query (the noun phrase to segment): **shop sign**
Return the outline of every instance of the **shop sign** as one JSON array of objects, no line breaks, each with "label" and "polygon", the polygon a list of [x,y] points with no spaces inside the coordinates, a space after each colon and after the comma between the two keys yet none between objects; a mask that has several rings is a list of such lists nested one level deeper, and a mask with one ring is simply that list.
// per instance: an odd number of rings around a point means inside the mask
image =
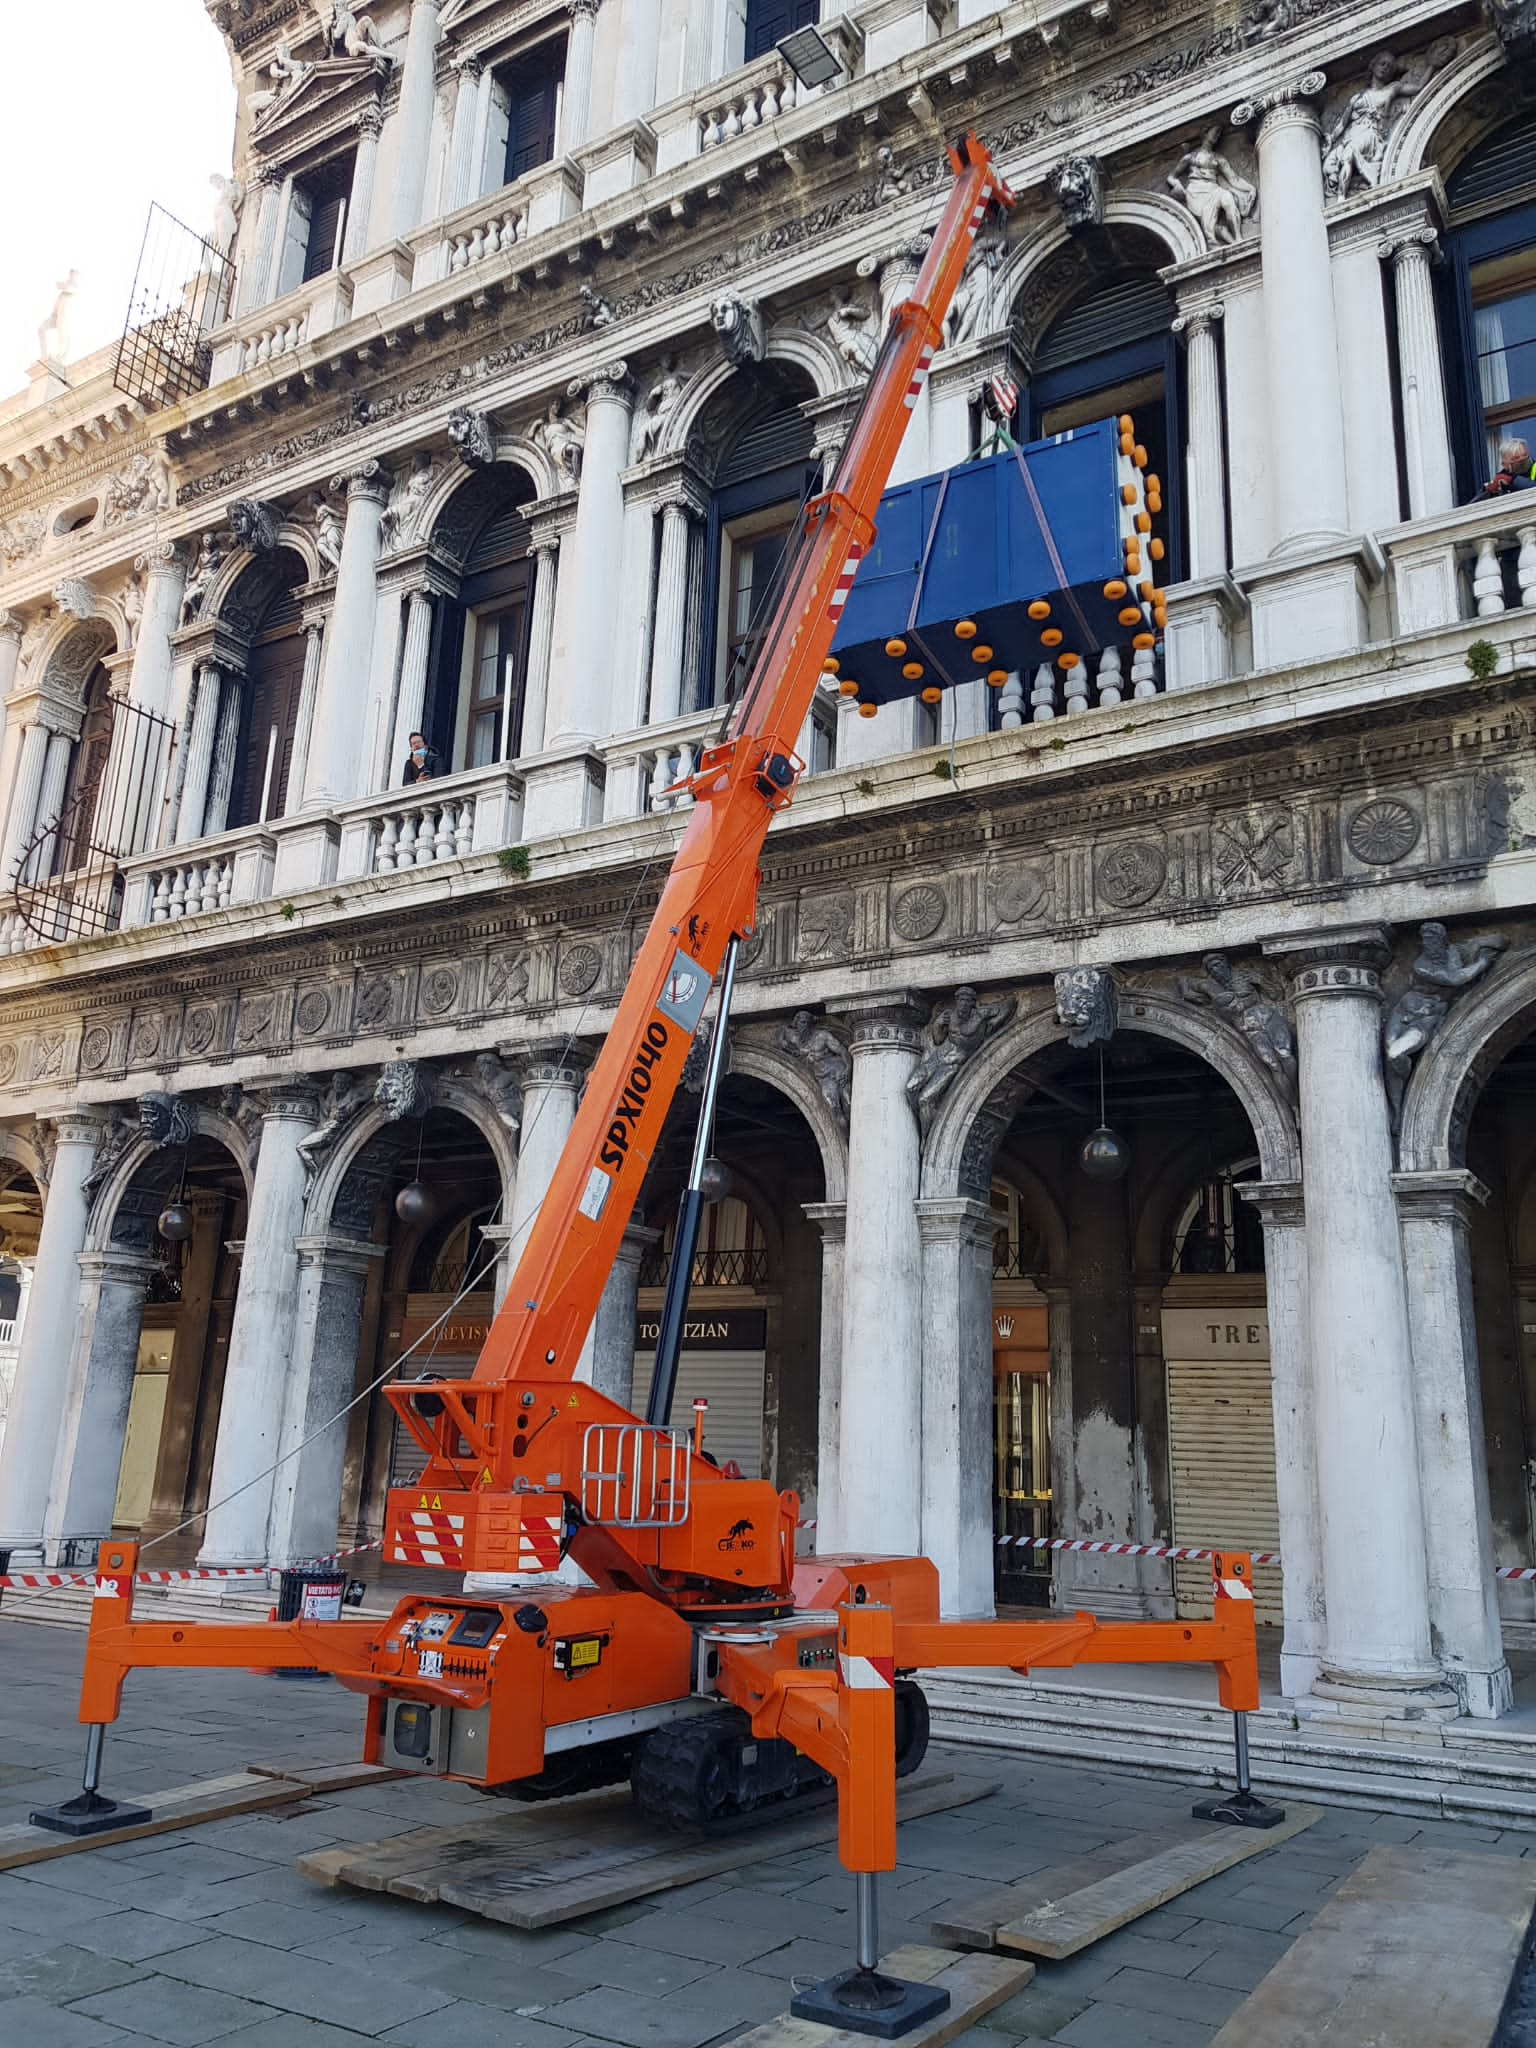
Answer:
[{"label": "shop sign", "polygon": [[[687,1318],[684,1325],[683,1350],[754,1353],[764,1351],[766,1343],[766,1310],[735,1308],[717,1310]],[[643,1311],[637,1319],[636,1347],[638,1351],[654,1350],[660,1331],[659,1314]]]},{"label": "shop sign", "polygon": [[1212,1359],[1269,1360],[1269,1331],[1266,1311],[1262,1306],[1250,1305],[1231,1307],[1205,1305],[1163,1309],[1163,1349],[1165,1357],[1194,1362]]}]

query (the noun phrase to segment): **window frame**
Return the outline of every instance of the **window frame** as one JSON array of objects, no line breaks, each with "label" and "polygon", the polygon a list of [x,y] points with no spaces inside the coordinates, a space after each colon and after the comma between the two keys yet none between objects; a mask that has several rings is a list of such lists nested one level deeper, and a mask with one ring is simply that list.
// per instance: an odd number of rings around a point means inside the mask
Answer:
[{"label": "window frame", "polygon": [[815,486],[820,465],[814,459],[790,463],[712,492],[706,525],[703,570],[705,616],[696,657],[697,671],[685,710],[718,707],[727,678],[724,665],[723,601],[727,529],[786,505],[792,506],[791,531],[797,513]]},{"label": "window frame", "polygon": [[[1450,399],[1452,448],[1459,500],[1470,500],[1490,478],[1486,449],[1487,415],[1482,401],[1471,272],[1483,263],[1529,251],[1536,283],[1536,201],[1535,197],[1453,227],[1450,242],[1450,262],[1440,286],[1442,357]],[[1457,346],[1448,349],[1447,341],[1454,334]]]}]

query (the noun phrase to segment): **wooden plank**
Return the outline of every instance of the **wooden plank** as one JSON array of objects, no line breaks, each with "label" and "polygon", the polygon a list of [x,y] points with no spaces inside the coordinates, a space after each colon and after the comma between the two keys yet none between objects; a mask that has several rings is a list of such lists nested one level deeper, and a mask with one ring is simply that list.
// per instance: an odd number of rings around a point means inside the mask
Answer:
[{"label": "wooden plank", "polygon": [[1321,1908],[1310,1926],[1215,2037],[1213,2048],[1293,2048],[1300,2042],[1369,2042],[1373,2048],[1481,2048],[1492,2039],[1536,1902],[1536,1870],[1524,1859],[1415,1847],[1374,1848]]},{"label": "wooden plank", "polygon": [[1200,1839],[1180,1844],[1064,1896],[1041,1902],[1028,1913],[996,1929],[998,1949],[1061,1961],[1196,1885],[1301,1833],[1320,1817],[1321,1809],[1291,1804],[1285,1822],[1267,1831],[1211,1823]]},{"label": "wooden plank", "polygon": [[[616,1859],[607,1840],[596,1845],[589,1859],[567,1839],[552,1856],[516,1858],[509,1839],[499,1854],[476,1851],[474,1868],[450,1871],[438,1882],[435,1899],[524,1930],[535,1930],[731,1870],[747,1863],[823,1844],[837,1837],[836,1807],[831,1803],[800,1819],[759,1825],[722,1837],[659,1836],[653,1824],[633,1814],[632,1854]],[[912,1818],[971,1802],[997,1790],[997,1782],[921,1772],[898,1789],[897,1819]],[[431,1903],[424,1890],[412,1890],[404,1895]]]},{"label": "wooden plank", "polygon": [[[375,1842],[347,1844],[297,1860],[300,1872],[328,1885],[338,1881],[371,1891],[393,1890],[395,1881],[454,1867],[455,1859],[470,1855],[483,1836],[501,1840],[510,1824],[517,1829],[517,1838],[539,1844],[546,1854],[549,1840],[566,1841],[579,1813],[583,1830],[602,1826],[610,1815],[632,1815],[628,1791],[607,1790],[545,1805],[492,1805],[482,1818],[419,1828]],[[407,1896],[437,1896],[412,1890]]]},{"label": "wooden plank", "polygon": [[1210,1824],[1190,1821],[1162,1830],[1136,1832],[1076,1858],[946,1906],[929,1924],[933,1940],[955,1949],[994,1951],[999,1928],[1182,1842],[1209,1836]]},{"label": "wooden plank", "polygon": [[[899,1949],[882,1958],[880,1967],[888,1973],[911,1981],[940,1984],[951,1993],[949,2009],[901,2038],[913,2048],[943,2048],[987,2013],[1026,1987],[1034,1975],[1034,1965],[1020,1960],[987,1955],[962,1955],[950,1950],[912,1947]],[[736,2037],[731,2048],[869,2048],[870,2036],[782,2015]]]},{"label": "wooden plank", "polygon": [[410,1774],[397,1768],[351,1760],[333,1763],[298,1761],[291,1763],[252,1763],[247,1767],[250,1772],[260,1776],[282,1779],[302,1786],[312,1793],[321,1794],[346,1790],[361,1786],[395,1781]]},{"label": "wooden plank", "polygon": [[152,1816],[147,1822],[77,1838],[22,1823],[0,1828],[0,1872],[115,1843],[132,1841],[202,1823],[286,1805],[308,1796],[308,1788],[250,1772],[238,1772],[144,1795],[132,1795],[132,1804],[148,1806]]}]

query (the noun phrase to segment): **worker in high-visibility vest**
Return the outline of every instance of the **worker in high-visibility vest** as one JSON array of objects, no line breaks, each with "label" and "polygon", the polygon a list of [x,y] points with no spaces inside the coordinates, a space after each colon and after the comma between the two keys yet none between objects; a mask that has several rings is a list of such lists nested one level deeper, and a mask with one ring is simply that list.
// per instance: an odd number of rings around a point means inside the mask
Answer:
[{"label": "worker in high-visibility vest", "polygon": [[1523,438],[1511,437],[1501,441],[1499,448],[1499,469],[1477,494],[1478,501],[1500,497],[1509,493],[1529,489],[1536,480],[1536,468],[1533,464],[1529,445]]}]

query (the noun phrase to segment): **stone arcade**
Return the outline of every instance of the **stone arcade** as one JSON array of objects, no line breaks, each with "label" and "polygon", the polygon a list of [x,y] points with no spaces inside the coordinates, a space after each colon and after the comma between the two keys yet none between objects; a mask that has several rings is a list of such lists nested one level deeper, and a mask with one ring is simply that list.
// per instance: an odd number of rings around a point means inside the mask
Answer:
[{"label": "stone arcade", "polygon": [[[1198,1569],[1029,1549],[1052,1535],[1277,1549],[1256,1582],[1284,1696],[1351,1724],[1505,1714],[1536,1607],[1496,1566],[1535,1562],[1536,1376],[1536,497],[1473,501],[1504,435],[1536,426],[1522,325],[1536,305],[1536,36],[1526,7],[1303,0],[1294,5],[876,0],[820,20],[840,77],[808,90],[775,48],[813,9],[704,0],[382,0],[319,25],[275,0],[209,0],[242,84],[234,162],[216,177],[205,351],[194,390],[113,387],[114,353],[68,363],[64,295],[28,390],[0,421],[0,775],[6,895],[0,901],[0,1401],[0,1551],[79,1562],[109,1529],[139,1531],[166,1561],[282,1562],[376,1536],[386,1487],[415,1471],[376,1391],[388,1371],[468,1371],[568,1130],[584,1075],[684,821],[673,788],[718,729],[801,495],[830,471],[885,313],[911,284],[936,209],[943,135],[976,124],[1021,198],[1007,236],[983,244],[899,458],[901,479],[963,460],[980,442],[986,380],[1012,377],[1031,436],[1132,411],[1168,504],[1166,635],[859,719],[828,692],[800,741],[811,773],[772,839],[743,977],[679,1397],[707,1394],[712,1447],[802,1493],[818,1545],[927,1550],[955,1615],[1055,1602],[1138,1616],[1200,1611]],[[684,1092],[582,1367],[620,1398],[641,1393],[693,1098]],[[1083,1141],[1107,1124],[1118,1179],[1083,1172]],[[414,733],[436,772],[401,786]]]}]

